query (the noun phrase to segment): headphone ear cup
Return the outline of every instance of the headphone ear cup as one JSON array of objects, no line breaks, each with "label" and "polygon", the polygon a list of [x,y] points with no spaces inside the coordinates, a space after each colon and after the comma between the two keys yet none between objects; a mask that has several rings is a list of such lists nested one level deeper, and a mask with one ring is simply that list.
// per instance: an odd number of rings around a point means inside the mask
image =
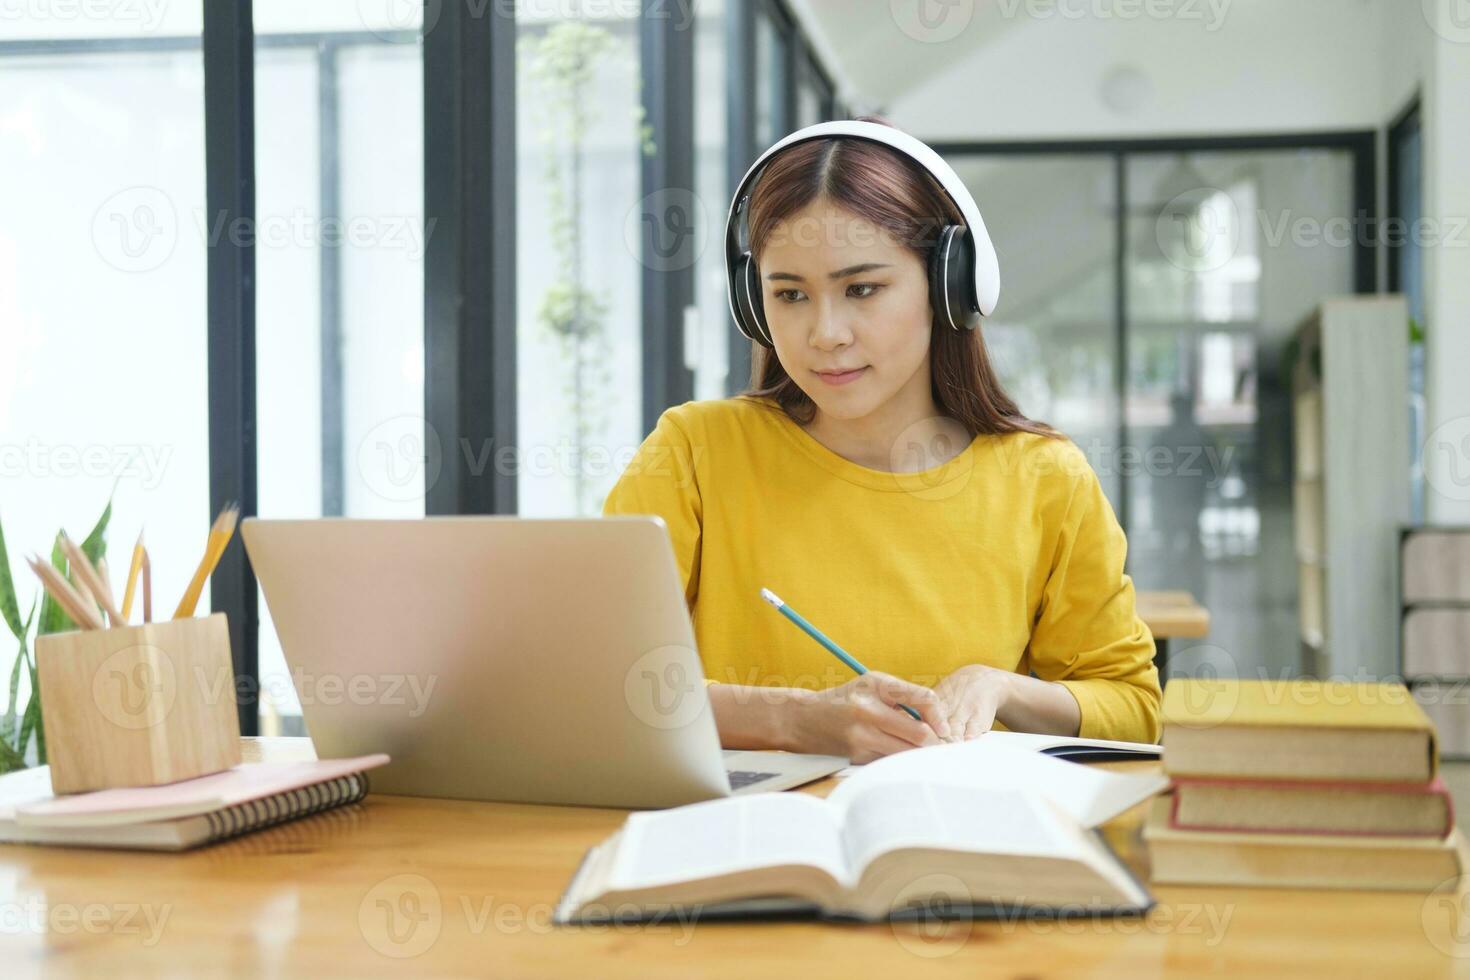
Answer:
[{"label": "headphone ear cup", "polygon": [[950,325],[945,301],[946,289],[944,278],[945,259],[952,226],[946,226],[940,231],[934,248],[930,251],[927,269],[930,305],[936,319],[941,325]]},{"label": "headphone ear cup", "polygon": [[961,228],[955,238],[955,256],[951,264],[951,280],[949,286],[955,309],[961,310],[959,326],[965,329],[976,329],[982,321],[976,287],[976,273],[977,259],[974,240],[968,228]]},{"label": "headphone ear cup", "polygon": [[973,242],[966,227],[959,225],[948,225],[941,231],[938,244],[931,254],[929,271],[931,303],[940,321],[955,330],[972,329],[980,324],[979,309],[974,287],[975,259]]},{"label": "headphone ear cup", "polygon": [[740,290],[737,325],[745,336],[768,348],[773,348],[764,315],[762,294],[757,267],[749,253],[745,253],[738,261],[736,279]]}]

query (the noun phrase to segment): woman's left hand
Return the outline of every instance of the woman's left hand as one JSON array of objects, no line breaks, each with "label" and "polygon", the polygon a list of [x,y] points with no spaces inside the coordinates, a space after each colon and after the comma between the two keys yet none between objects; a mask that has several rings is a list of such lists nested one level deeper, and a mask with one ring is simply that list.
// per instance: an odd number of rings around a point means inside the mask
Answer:
[{"label": "woman's left hand", "polygon": [[950,732],[949,741],[960,741],[974,738],[990,730],[1012,691],[1011,683],[1017,675],[1011,672],[980,664],[972,664],[959,668],[939,682],[934,688],[948,721]]}]

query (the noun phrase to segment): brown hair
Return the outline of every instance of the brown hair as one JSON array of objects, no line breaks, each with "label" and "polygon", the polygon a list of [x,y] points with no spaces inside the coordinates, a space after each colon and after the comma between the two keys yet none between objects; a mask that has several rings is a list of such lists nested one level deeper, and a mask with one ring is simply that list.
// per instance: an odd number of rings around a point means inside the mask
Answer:
[{"label": "brown hair", "polygon": [[[755,261],[777,224],[821,196],[889,231],[926,264],[944,224],[964,224],[962,215],[932,175],[895,149],[869,140],[834,137],[801,142],[778,153],[767,163],[750,194],[749,239]],[[956,331],[935,317],[931,325],[930,357],[932,396],[940,412],[963,424],[971,437],[1020,431],[1062,438],[1052,427],[1023,416],[995,373],[980,329]],[[797,423],[808,424],[815,415],[815,404],[787,374],[774,350],[752,341],[750,386],[739,395],[774,399]],[[857,120],[893,125],[879,116],[860,116]]]}]

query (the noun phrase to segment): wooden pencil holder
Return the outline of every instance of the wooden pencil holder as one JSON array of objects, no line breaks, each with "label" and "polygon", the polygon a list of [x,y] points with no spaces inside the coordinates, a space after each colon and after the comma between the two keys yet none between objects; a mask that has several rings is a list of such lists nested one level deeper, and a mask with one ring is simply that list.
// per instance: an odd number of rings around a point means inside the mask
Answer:
[{"label": "wooden pencil holder", "polygon": [[224,613],[99,630],[85,630],[38,636],[35,649],[42,713],[53,792],[60,794],[118,787],[154,786],[223,771],[241,763],[240,734],[229,635]]}]

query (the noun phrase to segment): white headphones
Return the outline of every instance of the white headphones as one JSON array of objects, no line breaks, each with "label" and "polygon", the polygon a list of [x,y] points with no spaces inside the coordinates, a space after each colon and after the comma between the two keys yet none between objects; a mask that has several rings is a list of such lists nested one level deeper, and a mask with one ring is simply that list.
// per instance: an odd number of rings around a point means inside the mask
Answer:
[{"label": "white headphones", "polygon": [[819,123],[791,133],[766,150],[749,168],[734,193],[727,218],[725,238],[728,296],[731,313],[743,335],[769,348],[773,345],[764,315],[759,274],[749,248],[748,212],[750,188],[773,154],[798,142],[833,137],[865,139],[891,147],[910,158],[935,178],[963,216],[965,225],[944,225],[929,258],[928,271],[931,304],[937,315],[954,329],[975,329],[981,317],[990,316],[998,301],[1000,283],[997,256],[974,199],[952,168],[930,146],[890,126],[866,121],[844,120]]}]

